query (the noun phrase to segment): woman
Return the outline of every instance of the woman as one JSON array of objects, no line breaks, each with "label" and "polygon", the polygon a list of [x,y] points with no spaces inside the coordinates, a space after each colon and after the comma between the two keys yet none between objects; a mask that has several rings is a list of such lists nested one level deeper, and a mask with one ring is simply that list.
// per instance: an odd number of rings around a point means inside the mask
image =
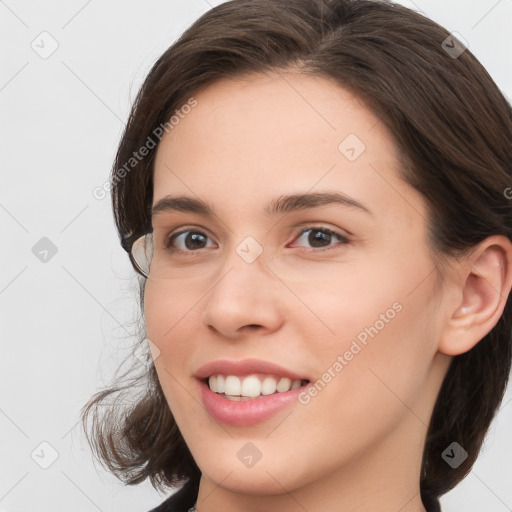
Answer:
[{"label": "woman", "polygon": [[[96,394],[83,410],[84,420],[94,417],[89,439],[105,466],[132,485],[149,478],[156,487],[183,486],[155,511],[403,511],[440,511],[438,499],[466,476],[476,459],[485,435],[503,397],[511,366],[512,207],[506,191],[512,180],[512,110],[496,85],[468,49],[439,25],[403,7],[375,0],[234,0],[214,8],[199,19],[157,61],[139,92],[118,150],[112,174],[113,207],[121,241],[140,275],[144,326],[141,341],[155,360],[142,375]],[[104,401],[130,391],[135,381],[144,387],[129,408],[114,404],[105,412]]]}]

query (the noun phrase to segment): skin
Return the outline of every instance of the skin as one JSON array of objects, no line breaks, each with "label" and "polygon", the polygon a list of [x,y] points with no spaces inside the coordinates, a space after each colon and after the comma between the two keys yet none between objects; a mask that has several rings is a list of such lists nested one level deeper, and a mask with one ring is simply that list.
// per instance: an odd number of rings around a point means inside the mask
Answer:
[{"label": "skin", "polygon": [[[169,211],[152,216],[156,246],[170,233],[186,227],[207,234],[207,247],[192,255],[169,255],[176,269],[167,280],[147,279],[144,309],[148,336],[160,351],[155,364],[166,399],[202,473],[197,508],[199,512],[230,511],[424,511],[419,494],[420,468],[427,427],[440,386],[453,356],[468,350],[493,328],[500,316],[511,286],[511,245],[505,237],[489,237],[464,260],[448,260],[443,270],[436,268],[426,237],[427,208],[423,197],[399,177],[397,151],[390,133],[356,97],[329,80],[291,72],[220,80],[194,96],[199,104],[161,140],[156,156],[154,176],[154,204],[167,195],[186,195],[208,201],[215,209],[216,217]],[[366,327],[372,326],[397,302],[402,308],[306,406],[297,402],[266,421],[246,428],[219,424],[205,412],[193,375],[198,368],[211,360],[257,358],[275,363],[318,380]],[[331,191],[342,192],[367,206],[371,213],[334,204],[270,217],[262,211],[271,200],[285,194]],[[316,248],[301,231],[307,228],[327,227],[349,238],[346,244],[334,236]],[[251,264],[241,258],[235,248],[250,235],[265,249]],[[337,147],[350,134],[355,134],[367,148],[352,162]],[[249,441],[261,452],[261,459],[248,469],[236,454]],[[178,247],[188,252],[182,237]]]}]

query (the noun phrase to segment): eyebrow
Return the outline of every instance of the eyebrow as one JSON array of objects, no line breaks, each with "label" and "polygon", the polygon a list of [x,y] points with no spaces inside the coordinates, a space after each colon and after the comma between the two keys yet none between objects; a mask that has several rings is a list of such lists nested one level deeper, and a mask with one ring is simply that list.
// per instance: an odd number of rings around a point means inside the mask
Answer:
[{"label": "eyebrow", "polygon": [[[317,193],[310,193],[287,195],[281,196],[272,200],[264,209],[264,213],[270,216],[274,216],[279,214],[331,205],[338,205],[346,208],[357,209],[365,212],[373,216],[373,214],[364,204],[340,192],[319,192]],[[215,216],[215,208],[203,200],[187,196],[173,196],[167,195],[156,202],[152,209],[152,215],[157,215],[161,213],[170,211],[189,212],[207,216]]]}]

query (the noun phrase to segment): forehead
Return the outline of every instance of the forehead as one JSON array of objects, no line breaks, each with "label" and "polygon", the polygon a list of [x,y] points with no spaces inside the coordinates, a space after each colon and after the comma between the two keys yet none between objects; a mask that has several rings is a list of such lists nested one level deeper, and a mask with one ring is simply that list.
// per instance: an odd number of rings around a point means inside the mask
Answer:
[{"label": "forehead", "polygon": [[[338,145],[350,134],[355,142],[358,138],[361,142],[356,149],[361,149],[363,143],[376,157],[378,149],[380,157],[393,152],[394,144],[378,118],[360,102],[358,98],[332,81],[324,78],[288,73],[264,75],[251,75],[238,78],[221,79],[193,96],[198,104],[186,114],[181,114],[179,121],[164,137],[157,152],[171,152],[176,159],[185,143],[190,144],[192,138],[197,150],[207,150],[209,158],[229,157],[231,163],[234,156],[247,160],[257,154],[256,165],[277,157],[287,156],[294,159],[315,156],[315,163],[322,154],[326,156],[338,155]],[[264,146],[256,146],[256,142]]]},{"label": "forehead", "polygon": [[421,202],[421,198],[398,175],[397,149],[391,134],[379,119],[354,95],[329,79],[290,73],[274,73],[217,81],[195,95],[196,106],[182,113],[179,121],[163,138],[157,150],[154,175],[154,203],[167,194],[192,194],[217,203],[220,197],[227,203],[232,202],[245,209],[254,201],[286,193],[304,192],[316,189],[336,189],[353,196],[382,202],[381,208],[387,208],[385,199],[394,195],[399,203],[401,194],[417,196],[409,200]]}]

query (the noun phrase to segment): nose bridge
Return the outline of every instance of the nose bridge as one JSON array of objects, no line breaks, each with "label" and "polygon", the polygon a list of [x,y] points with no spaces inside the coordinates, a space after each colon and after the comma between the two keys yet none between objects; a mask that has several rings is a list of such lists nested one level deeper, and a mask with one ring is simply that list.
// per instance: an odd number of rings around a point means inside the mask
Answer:
[{"label": "nose bridge", "polygon": [[223,266],[222,278],[217,282],[212,291],[212,295],[218,296],[224,301],[235,301],[240,304],[240,308],[244,304],[248,305],[252,302],[261,300],[264,296],[265,288],[269,289],[267,280],[269,272],[265,265],[265,259],[263,246],[252,237],[250,235],[230,250],[225,259]]},{"label": "nose bridge", "polygon": [[207,297],[203,317],[204,322],[223,334],[227,336],[235,334],[238,330],[248,325],[257,325],[271,330],[276,328],[279,324],[281,315],[276,286],[273,282],[273,274],[266,268],[263,246],[252,237],[248,236],[232,249],[226,257],[222,267],[221,277],[217,280]]}]

